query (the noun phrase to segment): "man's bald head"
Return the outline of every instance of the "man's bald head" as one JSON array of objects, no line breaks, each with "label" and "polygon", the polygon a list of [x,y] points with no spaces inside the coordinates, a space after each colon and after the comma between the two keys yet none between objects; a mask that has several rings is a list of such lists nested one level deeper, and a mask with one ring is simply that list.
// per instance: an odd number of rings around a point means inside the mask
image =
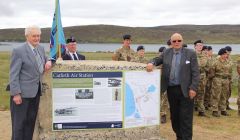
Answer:
[{"label": "man's bald head", "polygon": [[172,47],[176,49],[181,48],[183,43],[183,39],[182,35],[178,33],[174,33],[171,37],[171,41]]}]

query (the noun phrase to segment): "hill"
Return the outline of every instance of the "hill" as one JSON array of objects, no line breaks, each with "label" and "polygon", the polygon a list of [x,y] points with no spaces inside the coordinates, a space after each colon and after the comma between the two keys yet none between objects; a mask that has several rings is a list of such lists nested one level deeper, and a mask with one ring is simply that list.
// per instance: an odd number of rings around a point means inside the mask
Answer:
[{"label": "hill", "polygon": [[[195,40],[199,39],[203,39],[207,44],[214,43],[227,43],[225,44],[232,43],[240,43],[239,36],[240,38],[240,25],[176,25],[168,26],[146,27],[129,27],[109,25],[90,25],[86,26],[80,26],[64,27],[65,37],[74,36],[78,42],[87,43],[118,43],[122,41],[122,34],[131,34],[133,37],[133,43],[165,43],[168,39],[172,33],[178,32],[182,34],[185,40],[185,43],[191,43]],[[19,28],[17,29],[0,29],[0,41],[25,41],[24,34],[24,28]],[[49,42],[50,28],[42,28],[42,42]]]}]

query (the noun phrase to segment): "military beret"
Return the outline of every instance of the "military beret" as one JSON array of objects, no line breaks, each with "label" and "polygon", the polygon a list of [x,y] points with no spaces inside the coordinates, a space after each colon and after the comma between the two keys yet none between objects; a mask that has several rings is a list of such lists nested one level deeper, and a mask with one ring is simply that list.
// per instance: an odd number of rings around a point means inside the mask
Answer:
[{"label": "military beret", "polygon": [[182,47],[188,47],[187,44],[183,44]]},{"label": "military beret", "polygon": [[131,35],[127,34],[126,34],[124,35],[123,36],[123,40],[130,39],[131,39]]},{"label": "military beret", "polygon": [[194,42],[194,46],[195,45],[198,43],[203,43],[203,41],[201,40],[197,40]]},{"label": "military beret", "polygon": [[207,47],[208,51],[212,50],[212,48],[213,47],[209,46]]},{"label": "military beret", "polygon": [[170,38],[167,42],[167,45],[170,46],[171,45],[171,41]]},{"label": "military beret", "polygon": [[218,53],[218,55],[223,55],[223,54],[227,53],[227,52],[226,48],[221,48]]},{"label": "military beret", "polygon": [[164,47],[160,47],[159,50],[159,52],[165,52],[163,51],[167,48]]},{"label": "military beret", "polygon": [[137,49],[137,51],[141,50],[145,50],[144,46],[138,46]]},{"label": "military beret", "polygon": [[72,42],[76,42],[76,39],[75,38],[71,36],[71,37],[66,40],[66,42],[67,44]]},{"label": "military beret", "polygon": [[232,52],[232,48],[229,46],[224,47],[226,48],[226,50],[230,52],[231,50]]},{"label": "military beret", "polygon": [[208,46],[203,45],[205,46],[202,47],[202,52],[204,50],[208,50]]}]

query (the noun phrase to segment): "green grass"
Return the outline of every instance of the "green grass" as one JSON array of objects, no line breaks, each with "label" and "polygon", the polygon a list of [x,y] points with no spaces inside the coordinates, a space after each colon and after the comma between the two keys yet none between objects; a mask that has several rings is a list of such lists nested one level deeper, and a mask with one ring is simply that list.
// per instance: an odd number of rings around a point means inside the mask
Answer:
[{"label": "green grass", "polygon": [[[9,81],[9,72],[10,56],[10,52],[0,52],[0,108],[9,108],[9,93],[6,91],[5,90],[7,85]],[[86,52],[82,54],[85,55],[87,60],[111,60],[112,54],[114,53],[110,52],[99,52],[95,53],[91,52]],[[234,63],[233,72],[233,78],[232,91],[232,95],[233,97],[237,97],[237,84],[238,78],[236,70],[236,59],[240,56],[238,55],[234,55],[233,54],[232,59]],[[157,56],[157,53],[146,53],[146,57],[149,59],[150,59]]]},{"label": "green grass", "polygon": [[6,87],[9,81],[8,78],[9,80],[9,67],[10,57],[10,53],[8,52],[1,52],[0,55],[0,108],[9,108],[9,94],[10,93],[6,92]]}]

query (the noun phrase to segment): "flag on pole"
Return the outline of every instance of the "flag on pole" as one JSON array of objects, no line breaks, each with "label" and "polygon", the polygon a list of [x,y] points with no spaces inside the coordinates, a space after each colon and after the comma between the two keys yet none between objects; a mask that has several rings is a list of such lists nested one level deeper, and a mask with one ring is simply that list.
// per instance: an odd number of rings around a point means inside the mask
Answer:
[{"label": "flag on pole", "polygon": [[51,31],[50,46],[50,56],[51,60],[58,60],[56,59],[61,58],[61,56],[65,51],[65,45],[66,45],[64,33],[63,31],[61,19],[60,6],[59,0],[56,0],[55,10],[53,19]]}]

